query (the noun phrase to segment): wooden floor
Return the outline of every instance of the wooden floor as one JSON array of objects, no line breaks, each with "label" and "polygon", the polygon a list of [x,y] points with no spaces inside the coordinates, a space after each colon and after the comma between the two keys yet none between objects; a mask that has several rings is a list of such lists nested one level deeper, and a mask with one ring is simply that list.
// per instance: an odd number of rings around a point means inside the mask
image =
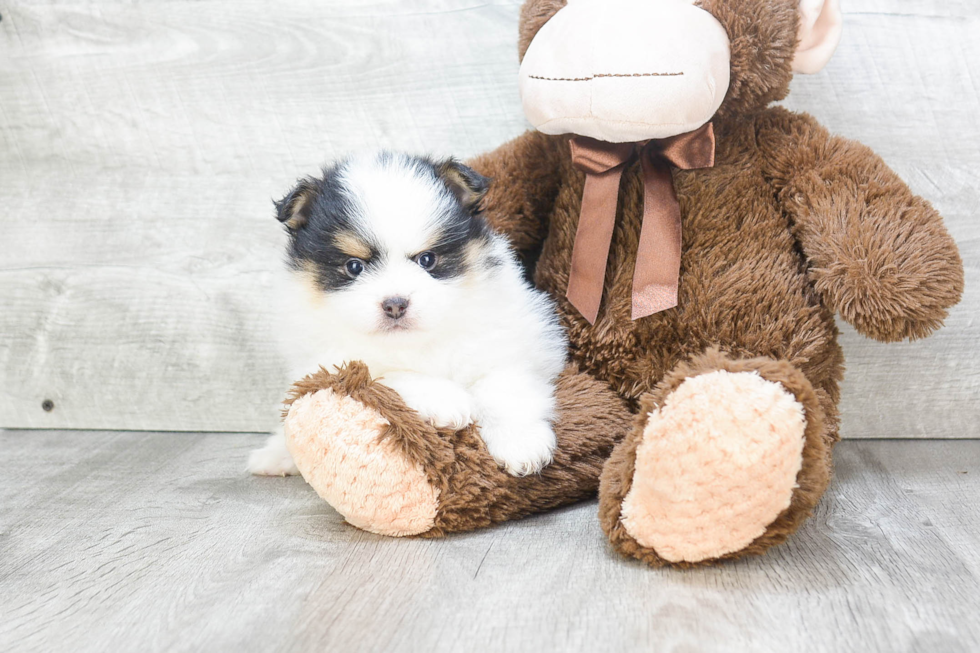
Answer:
[{"label": "wooden floor", "polygon": [[601,651],[976,651],[980,645],[980,441],[851,441],[838,446],[836,481],[815,516],[790,543],[764,557],[696,571],[652,570],[611,553],[596,522],[594,503],[443,541],[382,538],[350,528],[298,478],[258,479],[243,473],[246,452],[261,442],[259,435],[35,431],[0,431],[5,458],[0,475],[0,651],[68,651]]}]

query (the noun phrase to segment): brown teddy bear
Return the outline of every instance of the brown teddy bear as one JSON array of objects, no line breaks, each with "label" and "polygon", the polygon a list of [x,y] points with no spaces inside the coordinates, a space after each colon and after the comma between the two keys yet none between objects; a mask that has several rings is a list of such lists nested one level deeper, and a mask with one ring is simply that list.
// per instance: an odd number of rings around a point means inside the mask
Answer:
[{"label": "brown teddy bear", "polygon": [[614,549],[652,564],[694,565],[761,552],[791,535],[817,504],[830,479],[832,446],[838,439],[838,402],[843,360],[833,316],[835,312],[865,335],[884,342],[921,338],[938,328],[963,291],[962,261],[938,214],[865,146],[829,134],[812,117],[769,106],[786,95],[794,72],[816,72],[829,58],[841,34],[838,0],[567,0],[527,0],[520,23],[521,87],[526,114],[537,128],[471,163],[494,183],[483,201],[488,222],[509,237],[533,270],[534,283],[554,297],[570,342],[570,366],[558,381],[557,453],[541,474],[521,478],[504,474],[485,450],[475,425],[459,432],[434,430],[356,361],[334,374],[323,371],[294,385],[285,422],[288,446],[306,480],[353,525],[382,534],[439,536],[540,512],[599,493],[599,519]]}]

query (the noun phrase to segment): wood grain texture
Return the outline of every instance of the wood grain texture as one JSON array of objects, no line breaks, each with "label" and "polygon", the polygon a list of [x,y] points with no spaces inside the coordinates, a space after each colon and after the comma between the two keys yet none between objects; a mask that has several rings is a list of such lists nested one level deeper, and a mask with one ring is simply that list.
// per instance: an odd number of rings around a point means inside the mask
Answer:
[{"label": "wood grain texture", "polygon": [[0,648],[5,651],[409,651],[788,651],[972,651],[980,647],[980,474],[980,441],[891,441],[842,443],[836,450],[837,477],[814,518],[791,541],[762,557],[696,571],[654,570],[614,555],[599,530],[594,502],[483,531],[436,541],[384,538],[350,528],[298,478],[254,479],[241,471],[246,452],[261,441],[254,435],[145,433],[0,431],[5,460],[0,492]]},{"label": "wood grain texture", "polygon": [[[474,3],[467,0],[292,0],[276,3],[220,0],[74,3],[0,0],[0,349],[0,425],[16,427],[264,431],[276,421],[273,406],[289,379],[271,347],[268,289],[279,260],[280,233],[269,200],[284,193],[295,178],[350,150],[379,147],[465,156],[492,148],[525,128],[516,85],[516,23],[519,0]],[[976,437],[980,420],[980,222],[980,95],[980,5],[970,0],[847,0],[846,33],[837,56],[821,75],[797,79],[788,106],[810,112],[833,130],[868,143],[945,215],[967,261],[967,295],[939,335],[923,342],[885,346],[864,340],[844,326],[848,371],[843,404],[845,437]],[[41,410],[45,398],[54,401],[54,411]]]}]

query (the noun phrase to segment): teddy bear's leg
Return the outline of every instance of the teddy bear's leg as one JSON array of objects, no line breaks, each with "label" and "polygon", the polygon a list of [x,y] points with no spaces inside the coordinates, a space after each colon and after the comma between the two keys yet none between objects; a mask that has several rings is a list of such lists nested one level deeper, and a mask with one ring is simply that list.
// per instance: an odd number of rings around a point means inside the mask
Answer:
[{"label": "teddy bear's leg", "polygon": [[832,435],[828,433],[817,394],[804,374],[788,362],[762,358],[735,361],[713,349],[678,367],[650,394],[644,396],[634,430],[614,451],[603,472],[600,493],[600,521],[613,546],[620,552],[655,565],[674,564],[685,566],[758,553],[783,541],[796,530],[816,504],[829,483]]},{"label": "teddy bear's leg", "polygon": [[558,444],[553,462],[540,473],[518,478],[504,472],[489,454],[475,425],[458,431],[435,428],[406,406],[394,390],[373,380],[362,363],[352,363],[334,374],[322,370],[293,386],[284,423],[287,446],[305,480],[350,523],[365,530],[391,536],[421,535],[440,536],[452,532],[470,530],[582,500],[595,494],[603,464],[615,446],[631,429],[632,415],[623,401],[601,382],[568,368],[560,377],[556,387],[557,415],[554,426]]}]

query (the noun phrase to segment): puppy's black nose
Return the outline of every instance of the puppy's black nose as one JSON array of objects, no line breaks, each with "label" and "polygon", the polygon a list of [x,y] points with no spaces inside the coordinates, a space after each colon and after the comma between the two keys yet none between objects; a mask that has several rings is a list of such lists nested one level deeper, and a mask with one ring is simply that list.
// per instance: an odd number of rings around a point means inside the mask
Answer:
[{"label": "puppy's black nose", "polygon": [[401,297],[393,297],[387,299],[382,302],[382,307],[385,313],[389,318],[398,319],[402,317],[405,313],[409,304],[409,300]]}]

